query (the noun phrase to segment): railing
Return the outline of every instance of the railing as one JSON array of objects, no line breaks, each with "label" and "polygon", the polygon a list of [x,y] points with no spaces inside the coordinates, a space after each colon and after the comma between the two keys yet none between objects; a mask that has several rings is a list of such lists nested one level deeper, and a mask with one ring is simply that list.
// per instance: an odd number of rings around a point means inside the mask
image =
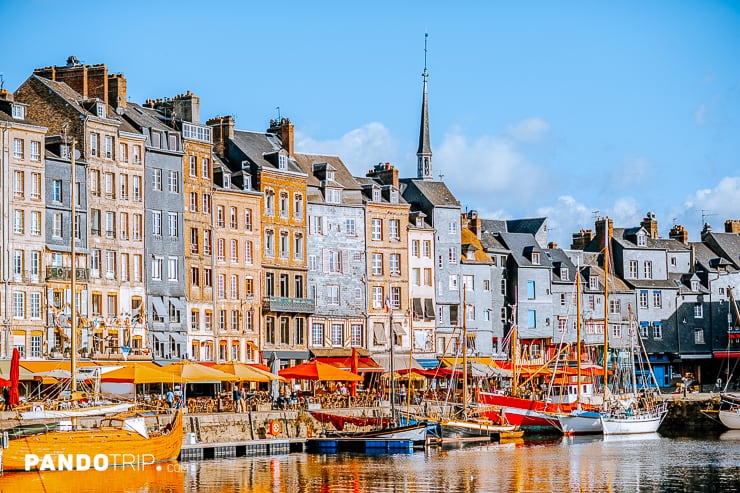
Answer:
[{"label": "railing", "polygon": [[315,300],[308,298],[298,298],[276,297],[271,296],[263,298],[263,308],[270,311],[279,312],[304,313],[315,313]]}]

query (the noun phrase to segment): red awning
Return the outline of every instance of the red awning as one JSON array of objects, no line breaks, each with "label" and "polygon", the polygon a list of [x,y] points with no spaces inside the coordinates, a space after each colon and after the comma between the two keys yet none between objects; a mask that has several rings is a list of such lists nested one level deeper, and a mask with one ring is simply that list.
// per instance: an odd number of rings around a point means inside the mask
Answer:
[{"label": "red awning", "polygon": [[[316,357],[315,360],[331,365],[346,371],[352,371],[352,356],[348,357]],[[357,371],[359,373],[378,372],[382,372],[383,368],[376,363],[371,357],[359,357]]]},{"label": "red awning", "polygon": [[740,351],[716,351],[713,353],[715,358],[724,358],[722,359],[731,358],[740,358]]}]

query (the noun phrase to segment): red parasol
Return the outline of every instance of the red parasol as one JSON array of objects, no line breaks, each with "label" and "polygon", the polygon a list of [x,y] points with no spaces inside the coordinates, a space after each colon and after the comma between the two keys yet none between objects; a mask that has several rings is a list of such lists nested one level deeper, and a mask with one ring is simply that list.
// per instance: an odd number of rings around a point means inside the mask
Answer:
[{"label": "red parasol", "polygon": [[[359,357],[358,352],[356,347],[352,347],[352,352],[351,365],[350,369],[351,373],[357,374],[359,365]],[[355,397],[357,389],[357,383],[353,381],[350,385],[350,396]]]},{"label": "red parasol", "polygon": [[14,347],[11,361],[10,374],[10,384],[8,405],[13,406],[17,405],[19,402],[19,396],[18,387],[20,376],[20,355],[18,349]]}]

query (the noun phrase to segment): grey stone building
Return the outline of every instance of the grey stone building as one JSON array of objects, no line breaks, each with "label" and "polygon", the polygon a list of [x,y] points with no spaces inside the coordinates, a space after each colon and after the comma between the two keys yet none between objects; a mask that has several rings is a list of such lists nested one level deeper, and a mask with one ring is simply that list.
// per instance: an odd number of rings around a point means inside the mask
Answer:
[{"label": "grey stone building", "polygon": [[[152,261],[161,258],[175,258],[178,271],[184,273],[185,234],[174,236],[162,233],[162,220],[166,223],[173,214],[182,232],[183,228],[182,214],[184,199],[181,173],[183,154],[180,132],[162,122],[162,115],[154,109],[146,108],[129,102],[122,110],[123,118],[145,138],[144,155],[138,157],[143,163],[145,171],[144,183],[135,184],[132,190],[134,201],[143,201],[145,210],[143,227],[144,235],[144,272],[147,296],[144,318],[149,330],[150,344],[154,360],[182,359],[187,355],[187,328],[183,320],[167,316],[170,304],[185,307],[185,275],[176,276],[173,281],[165,272],[153,277]],[[162,180],[174,174],[178,181],[175,187],[162,186]],[[156,214],[160,222],[154,226],[152,217]],[[154,312],[161,313],[162,317],[153,317]]]}]

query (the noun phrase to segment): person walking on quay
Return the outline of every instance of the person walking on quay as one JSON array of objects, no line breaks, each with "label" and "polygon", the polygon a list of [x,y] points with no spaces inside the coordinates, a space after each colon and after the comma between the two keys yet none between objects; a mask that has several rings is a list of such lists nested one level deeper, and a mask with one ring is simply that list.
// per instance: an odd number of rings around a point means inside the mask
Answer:
[{"label": "person walking on quay", "polygon": [[246,388],[242,386],[240,393],[240,401],[241,409],[242,413],[247,411],[246,407],[247,395]]},{"label": "person walking on quay", "polygon": [[170,387],[166,393],[166,400],[169,408],[173,408],[174,398],[174,394],[171,388]]}]

